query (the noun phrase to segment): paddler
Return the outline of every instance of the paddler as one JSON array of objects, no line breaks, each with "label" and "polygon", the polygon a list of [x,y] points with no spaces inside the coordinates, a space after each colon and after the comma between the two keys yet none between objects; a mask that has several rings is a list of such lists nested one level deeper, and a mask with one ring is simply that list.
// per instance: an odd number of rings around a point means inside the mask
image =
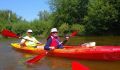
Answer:
[{"label": "paddler", "polygon": [[28,35],[24,37],[23,37],[20,43],[21,47],[25,46],[30,48],[31,47],[35,48],[35,46],[36,48],[38,44],[43,44],[36,39],[36,38],[31,35],[33,32],[31,29],[28,29],[26,33]]},{"label": "paddler", "polygon": [[70,38],[68,37],[65,38],[67,39],[62,42],[61,43],[58,35],[58,30],[56,28],[52,28],[51,31],[51,32],[48,38],[47,37],[47,41],[44,47],[45,50],[49,50],[58,49],[62,49],[63,48],[63,44],[66,42],[68,42],[66,41]]}]

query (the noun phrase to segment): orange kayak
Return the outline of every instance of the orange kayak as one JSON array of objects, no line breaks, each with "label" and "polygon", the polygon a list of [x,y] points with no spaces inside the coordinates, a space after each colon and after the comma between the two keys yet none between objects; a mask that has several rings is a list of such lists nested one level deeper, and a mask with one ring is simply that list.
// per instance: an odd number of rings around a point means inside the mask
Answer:
[{"label": "orange kayak", "polygon": [[[84,60],[111,60],[109,61],[114,60],[112,61],[116,60],[120,60],[120,46],[95,46],[95,48],[87,48],[79,46],[64,46],[64,49],[57,49],[50,51],[49,50],[48,56],[55,56],[59,57],[74,58]],[[19,51],[29,53],[36,54],[40,54],[45,50],[43,49],[44,45],[39,46],[42,48],[32,48],[22,47],[22,49],[19,43],[13,43],[11,44],[12,48],[13,48]]]}]

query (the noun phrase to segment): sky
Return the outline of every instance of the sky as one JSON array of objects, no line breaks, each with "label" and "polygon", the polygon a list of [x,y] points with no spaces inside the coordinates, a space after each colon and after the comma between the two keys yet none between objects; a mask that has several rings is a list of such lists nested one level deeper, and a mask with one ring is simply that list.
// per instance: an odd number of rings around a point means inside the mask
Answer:
[{"label": "sky", "polygon": [[48,0],[0,0],[0,10],[10,10],[15,13],[18,15],[16,16],[21,16],[22,18],[28,20],[26,21],[31,21],[38,18],[38,15],[39,11],[44,11],[45,10],[50,11],[49,5],[48,4]]}]

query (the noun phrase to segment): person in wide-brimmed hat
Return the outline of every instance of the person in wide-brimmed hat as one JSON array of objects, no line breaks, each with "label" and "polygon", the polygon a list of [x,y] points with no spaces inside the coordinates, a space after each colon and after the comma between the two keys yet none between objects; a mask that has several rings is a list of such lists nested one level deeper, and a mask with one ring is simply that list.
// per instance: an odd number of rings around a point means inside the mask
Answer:
[{"label": "person in wide-brimmed hat", "polygon": [[31,29],[28,29],[26,33],[28,35],[24,37],[23,37],[20,43],[21,46],[32,47],[37,47],[37,44],[41,44],[36,38],[31,35],[33,32]]},{"label": "person in wide-brimmed hat", "polygon": [[63,42],[60,42],[58,34],[58,30],[56,28],[52,28],[51,31],[50,35],[47,39],[47,41],[44,47],[45,50],[52,50],[58,48],[62,49],[63,47]]}]

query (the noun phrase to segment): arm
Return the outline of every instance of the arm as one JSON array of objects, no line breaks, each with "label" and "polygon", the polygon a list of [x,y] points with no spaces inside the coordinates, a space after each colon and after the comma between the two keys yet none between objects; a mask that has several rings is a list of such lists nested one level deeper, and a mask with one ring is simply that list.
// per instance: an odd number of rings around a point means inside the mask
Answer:
[{"label": "arm", "polygon": [[44,47],[45,50],[50,50],[50,45],[52,41],[52,39],[50,37],[47,41],[47,42]]},{"label": "arm", "polygon": [[34,36],[33,39],[34,37],[34,42],[38,44],[42,44],[42,43],[38,41]]},{"label": "arm", "polygon": [[29,39],[26,35],[25,37],[19,37],[22,39],[20,43],[21,47],[24,46],[25,46],[25,42]]},{"label": "arm", "polygon": [[69,39],[70,38],[66,36],[64,42],[63,40],[62,45],[64,45]]},{"label": "arm", "polygon": [[25,39],[22,39],[20,43],[21,47],[24,46],[25,46],[26,39],[25,41]]}]

